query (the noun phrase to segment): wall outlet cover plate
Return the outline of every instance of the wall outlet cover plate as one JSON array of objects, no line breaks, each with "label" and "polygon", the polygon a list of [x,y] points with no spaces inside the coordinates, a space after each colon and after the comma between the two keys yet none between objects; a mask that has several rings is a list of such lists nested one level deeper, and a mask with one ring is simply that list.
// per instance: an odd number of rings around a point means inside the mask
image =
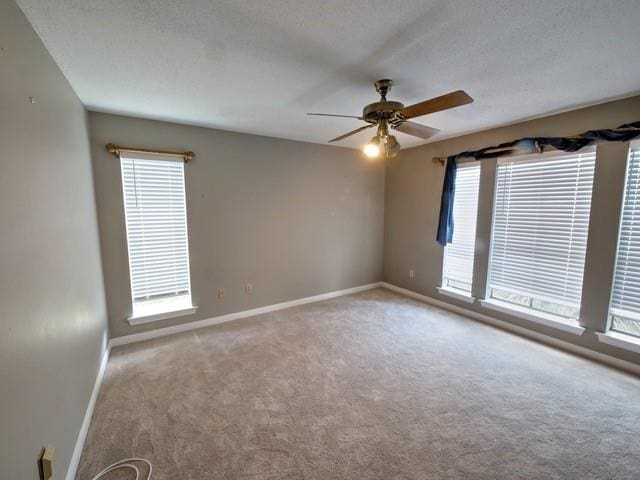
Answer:
[{"label": "wall outlet cover plate", "polygon": [[55,460],[55,447],[52,445],[48,445],[44,450],[39,460],[41,480],[50,480],[53,476],[53,471]]}]

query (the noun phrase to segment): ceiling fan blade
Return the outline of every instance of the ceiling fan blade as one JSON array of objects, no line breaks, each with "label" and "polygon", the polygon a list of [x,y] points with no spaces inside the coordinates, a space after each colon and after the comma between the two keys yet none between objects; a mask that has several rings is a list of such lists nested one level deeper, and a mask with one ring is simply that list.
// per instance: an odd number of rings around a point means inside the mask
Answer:
[{"label": "ceiling fan blade", "polygon": [[377,124],[368,124],[364,126],[346,133],[337,137],[333,139],[329,140],[329,143],[335,142],[341,140],[357,133],[364,130],[372,127],[376,125]]},{"label": "ceiling fan blade", "polygon": [[473,98],[462,90],[459,90],[406,107],[398,112],[406,119],[414,118],[428,114],[468,104],[473,102]]},{"label": "ceiling fan blade", "polygon": [[434,128],[423,125],[414,122],[407,121],[400,123],[397,127],[393,127],[398,131],[423,139],[428,139],[437,134],[439,130]]},{"label": "ceiling fan blade", "polygon": [[362,118],[358,116],[344,115],[335,114],[315,113],[307,113],[307,115],[317,116],[321,116],[336,117],[351,118],[362,119]]}]

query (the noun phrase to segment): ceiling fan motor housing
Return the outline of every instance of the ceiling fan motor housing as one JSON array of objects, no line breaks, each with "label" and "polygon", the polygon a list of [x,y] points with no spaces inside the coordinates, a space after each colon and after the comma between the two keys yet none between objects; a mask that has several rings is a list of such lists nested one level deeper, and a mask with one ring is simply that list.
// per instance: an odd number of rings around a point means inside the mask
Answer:
[{"label": "ceiling fan motor housing", "polygon": [[405,107],[401,102],[391,101],[381,101],[372,103],[364,107],[362,117],[366,121],[372,123],[376,123],[380,120],[389,118],[397,111]]}]

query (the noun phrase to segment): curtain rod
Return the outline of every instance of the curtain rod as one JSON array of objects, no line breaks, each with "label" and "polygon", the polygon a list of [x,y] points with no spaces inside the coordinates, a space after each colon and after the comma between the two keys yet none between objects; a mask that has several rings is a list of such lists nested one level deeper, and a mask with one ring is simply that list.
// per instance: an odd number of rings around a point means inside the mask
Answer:
[{"label": "curtain rod", "polygon": [[[498,147],[490,147],[484,150],[482,154],[489,154],[493,156],[497,154],[505,154],[507,155],[513,152],[513,148]],[[608,130],[611,132],[624,134],[630,132],[640,132],[640,127],[629,127],[625,126]],[[432,157],[432,163],[438,163],[443,166],[444,166],[448,157]],[[541,145],[537,142],[535,142],[535,147],[536,153],[543,153],[543,145]],[[583,138],[583,134],[579,134],[566,137],[560,137],[572,140]],[[517,143],[517,142],[526,139],[520,139],[510,143]]]},{"label": "curtain rod", "polygon": [[111,153],[117,156],[119,156],[122,152],[150,154],[164,156],[181,157],[186,162],[195,158],[195,153],[191,151],[178,152],[162,150],[128,147],[116,145],[112,143],[108,143],[105,148]]}]

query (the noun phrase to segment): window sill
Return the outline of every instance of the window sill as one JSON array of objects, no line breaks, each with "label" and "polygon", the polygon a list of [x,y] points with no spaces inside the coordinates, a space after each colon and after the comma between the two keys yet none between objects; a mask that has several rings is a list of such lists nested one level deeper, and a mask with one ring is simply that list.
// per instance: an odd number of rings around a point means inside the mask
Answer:
[{"label": "window sill", "polygon": [[640,338],[618,332],[610,331],[605,333],[595,332],[600,342],[626,350],[638,353],[640,353]]},{"label": "window sill", "polygon": [[582,335],[585,330],[584,328],[561,317],[543,312],[533,312],[529,309],[494,299],[488,300],[480,300],[481,305],[486,308],[494,310],[533,322],[564,331],[578,336]]},{"label": "window sill", "polygon": [[150,322],[162,320],[169,319],[181,316],[190,315],[196,312],[198,307],[193,306],[192,307],[169,311],[156,313],[155,314],[140,316],[133,316],[128,318],[127,320],[130,325],[135,325],[142,324]]},{"label": "window sill", "polygon": [[459,290],[455,290],[451,288],[441,287],[437,287],[437,291],[442,295],[444,295],[469,303],[475,303],[475,298],[466,292]]}]

